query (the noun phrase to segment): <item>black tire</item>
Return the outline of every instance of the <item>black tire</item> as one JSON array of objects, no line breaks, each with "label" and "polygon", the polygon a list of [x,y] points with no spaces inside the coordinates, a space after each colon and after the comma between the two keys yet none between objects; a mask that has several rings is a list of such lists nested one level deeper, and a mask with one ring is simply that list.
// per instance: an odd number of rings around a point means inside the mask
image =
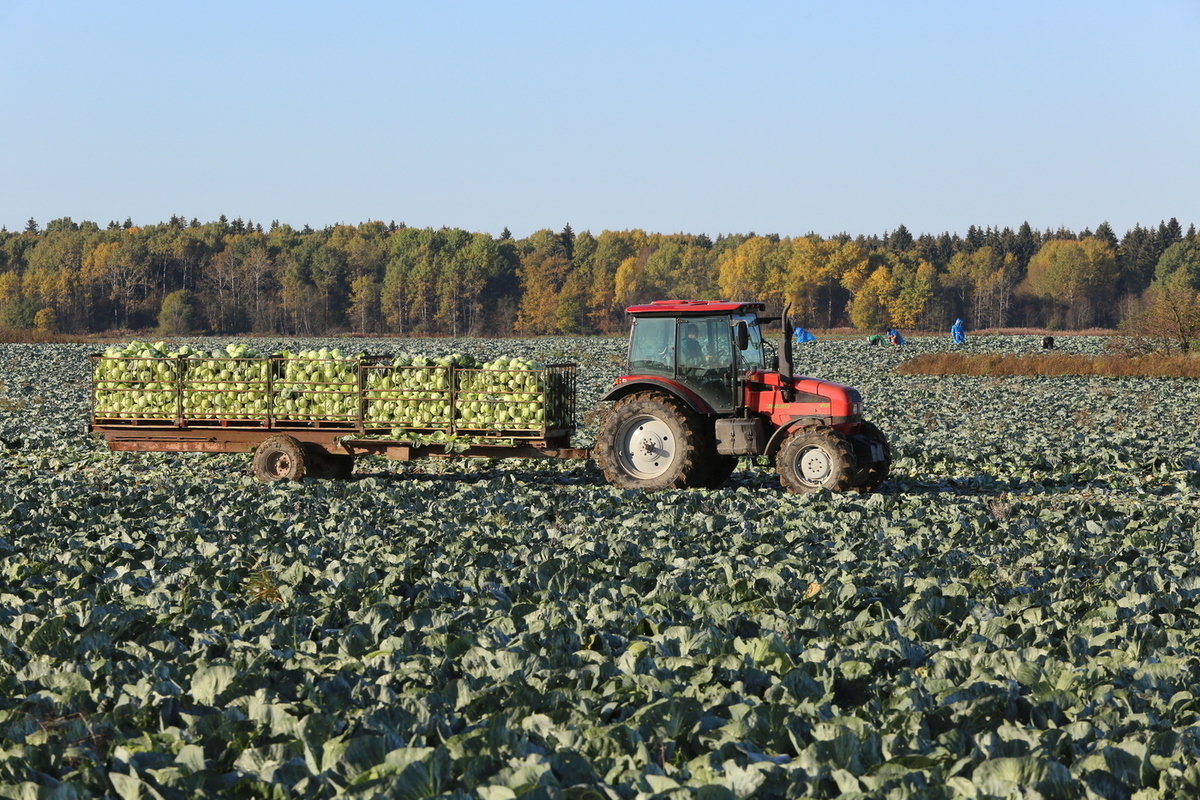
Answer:
[{"label": "black tire", "polygon": [[292,437],[284,435],[275,435],[266,439],[256,448],[253,458],[253,468],[255,476],[259,481],[266,483],[282,480],[300,481],[306,476],[310,458],[302,445]]},{"label": "black tire", "polygon": [[890,475],[891,457],[890,446],[886,437],[878,427],[869,422],[863,422],[860,427],[860,435],[869,441],[881,443],[884,454],[884,460],[865,464],[858,472],[855,482],[855,488],[864,493],[876,491],[883,482]]},{"label": "black tire", "polygon": [[596,461],[609,483],[620,488],[650,491],[700,485],[704,471],[700,458],[706,450],[699,422],[695,414],[678,400],[660,395],[643,393],[631,395],[616,402],[608,411],[601,423],[594,451]]},{"label": "black tire", "polygon": [[791,493],[808,493],[823,488],[833,491],[843,491],[853,487],[858,470],[850,445],[841,434],[830,428],[822,426],[814,428],[803,428],[793,431],[785,440],[777,455],[776,466],[783,487]]}]

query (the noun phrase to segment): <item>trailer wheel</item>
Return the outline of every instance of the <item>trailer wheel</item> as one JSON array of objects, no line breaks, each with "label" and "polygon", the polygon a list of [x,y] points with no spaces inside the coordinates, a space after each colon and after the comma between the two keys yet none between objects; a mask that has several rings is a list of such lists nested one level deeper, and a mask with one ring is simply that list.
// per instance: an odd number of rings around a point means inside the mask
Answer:
[{"label": "trailer wheel", "polygon": [[791,493],[808,493],[824,488],[834,491],[842,491],[852,487],[857,476],[857,466],[849,444],[841,434],[828,427],[821,426],[814,428],[802,428],[791,433],[784,442],[777,456],[776,466],[783,487]]},{"label": "trailer wheel", "polygon": [[303,446],[295,438],[285,435],[275,435],[266,439],[256,448],[253,459],[254,476],[261,482],[272,482],[282,480],[298,481],[305,477],[310,459]]},{"label": "trailer wheel", "polygon": [[855,482],[855,488],[864,493],[875,491],[890,474],[891,458],[890,447],[886,437],[878,427],[869,422],[863,422],[860,427],[860,435],[870,442],[876,442],[882,445],[884,460],[867,463],[858,473]]},{"label": "trailer wheel", "polygon": [[704,451],[699,422],[694,413],[676,400],[660,395],[640,393],[628,396],[615,403],[604,417],[596,440],[595,455],[598,465],[610,483],[620,488],[650,491],[699,485],[704,471],[699,459]]}]

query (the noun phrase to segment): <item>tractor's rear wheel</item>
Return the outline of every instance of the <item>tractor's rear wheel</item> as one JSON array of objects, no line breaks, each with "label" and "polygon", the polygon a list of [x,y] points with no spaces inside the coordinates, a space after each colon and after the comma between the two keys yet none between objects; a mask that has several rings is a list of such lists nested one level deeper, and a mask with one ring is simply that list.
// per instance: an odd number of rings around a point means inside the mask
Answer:
[{"label": "tractor's rear wheel", "polygon": [[824,488],[834,491],[842,491],[852,487],[858,471],[850,445],[841,434],[831,428],[822,427],[797,429],[786,438],[776,457],[776,466],[782,485],[787,491],[795,493],[808,493]]},{"label": "tractor's rear wheel", "polygon": [[263,483],[283,480],[300,481],[305,477],[310,459],[301,443],[292,437],[284,435],[275,435],[266,439],[256,448],[253,458],[253,469],[256,478]]},{"label": "tractor's rear wheel", "polygon": [[706,449],[699,421],[692,411],[675,399],[656,394],[638,393],[619,400],[608,411],[601,424],[594,451],[597,463],[608,481],[619,488],[651,491],[700,485],[704,471],[700,461]]},{"label": "tractor's rear wheel", "polygon": [[860,469],[855,481],[855,488],[862,492],[874,492],[890,474],[891,458],[890,447],[886,437],[878,427],[869,422],[862,422],[859,433],[866,441],[881,444],[884,458],[880,461],[869,462]]}]

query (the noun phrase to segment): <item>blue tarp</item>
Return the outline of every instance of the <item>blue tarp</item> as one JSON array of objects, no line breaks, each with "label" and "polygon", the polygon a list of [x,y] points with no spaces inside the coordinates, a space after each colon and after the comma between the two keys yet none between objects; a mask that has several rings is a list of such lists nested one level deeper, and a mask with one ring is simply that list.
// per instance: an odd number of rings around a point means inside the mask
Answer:
[{"label": "blue tarp", "polygon": [[965,344],[966,340],[964,323],[961,319],[957,319],[951,329],[951,333],[952,339],[955,344]]},{"label": "blue tarp", "polygon": [[816,337],[804,328],[798,327],[794,329],[794,343],[808,343],[817,341]]}]

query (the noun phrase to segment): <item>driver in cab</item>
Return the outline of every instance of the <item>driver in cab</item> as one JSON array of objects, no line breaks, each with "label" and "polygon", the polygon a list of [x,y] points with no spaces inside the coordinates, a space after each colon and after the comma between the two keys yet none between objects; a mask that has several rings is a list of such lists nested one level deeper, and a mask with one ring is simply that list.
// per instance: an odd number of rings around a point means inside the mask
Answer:
[{"label": "driver in cab", "polygon": [[681,364],[687,366],[703,366],[707,359],[698,338],[698,326],[692,323],[686,323],[681,326],[680,352]]}]

